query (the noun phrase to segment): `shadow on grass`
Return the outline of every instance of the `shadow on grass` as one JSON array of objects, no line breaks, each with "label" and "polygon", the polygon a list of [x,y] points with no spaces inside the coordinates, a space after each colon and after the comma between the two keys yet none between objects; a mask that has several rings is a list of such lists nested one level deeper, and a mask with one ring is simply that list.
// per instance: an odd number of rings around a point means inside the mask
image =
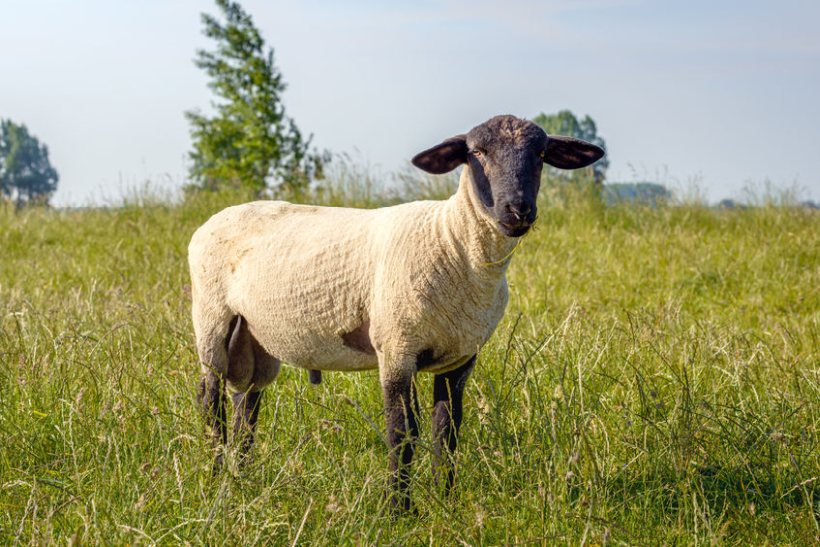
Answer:
[{"label": "shadow on grass", "polygon": [[[689,504],[693,494],[706,503],[714,515],[730,508],[747,511],[752,507],[758,511],[767,510],[778,511],[812,505],[816,516],[820,516],[820,486],[815,478],[803,478],[794,473],[780,473],[775,475],[772,470],[761,468],[753,469],[743,466],[710,466],[694,466],[686,474],[679,474],[671,470],[637,474],[622,474],[605,482],[605,487],[610,501],[629,503],[634,500],[650,498],[662,504],[664,511],[676,511]],[[573,498],[580,498],[583,488],[579,485],[570,485],[569,492]],[[792,485],[784,489],[782,485]]]}]

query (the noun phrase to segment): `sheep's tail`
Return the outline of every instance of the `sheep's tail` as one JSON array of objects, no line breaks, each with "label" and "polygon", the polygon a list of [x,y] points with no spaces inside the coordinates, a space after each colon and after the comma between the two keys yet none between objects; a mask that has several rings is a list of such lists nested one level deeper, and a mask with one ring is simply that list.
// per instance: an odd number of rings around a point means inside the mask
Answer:
[{"label": "sheep's tail", "polygon": [[320,370],[312,370],[312,369],[308,371],[309,373],[309,380],[311,384],[318,385],[321,383],[322,379],[322,375]]}]

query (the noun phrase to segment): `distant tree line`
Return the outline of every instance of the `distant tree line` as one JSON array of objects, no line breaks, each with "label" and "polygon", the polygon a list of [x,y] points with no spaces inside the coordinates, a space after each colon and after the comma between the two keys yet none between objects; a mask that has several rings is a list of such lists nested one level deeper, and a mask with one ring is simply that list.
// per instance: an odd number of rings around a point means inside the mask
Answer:
[{"label": "distant tree line", "polygon": [[0,197],[5,201],[14,203],[17,208],[32,204],[47,204],[52,195],[56,191],[59,178],[57,171],[52,167],[49,159],[48,148],[29,132],[25,125],[19,125],[7,119],[1,119],[0,124]]},{"label": "distant tree line", "polygon": [[605,185],[603,194],[604,202],[608,205],[613,205],[622,203],[648,205],[654,207],[668,203],[672,198],[672,193],[664,186],[658,183],[644,182],[637,182],[633,183],[611,183]]}]

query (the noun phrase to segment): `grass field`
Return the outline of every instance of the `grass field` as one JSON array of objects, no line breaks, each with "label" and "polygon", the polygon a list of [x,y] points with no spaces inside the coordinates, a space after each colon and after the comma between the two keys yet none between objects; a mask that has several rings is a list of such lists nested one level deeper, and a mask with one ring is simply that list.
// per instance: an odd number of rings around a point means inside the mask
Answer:
[{"label": "grass field", "polygon": [[[322,386],[311,386],[304,371],[286,368],[264,399],[254,460],[239,474],[234,466],[214,477],[193,395],[199,372],[190,322],[186,245],[194,229],[229,200],[211,196],[175,206],[155,203],[78,211],[0,211],[0,543],[41,543],[385,544],[812,544],[818,541],[820,513],[820,214],[805,209],[772,207],[725,211],[696,206],[603,209],[589,205],[543,208],[537,229],[523,240],[510,268],[511,301],[505,319],[482,353],[467,388],[456,491],[448,500],[431,486],[429,416],[423,415],[411,494],[421,514],[392,519],[383,513],[386,462],[380,392],[376,373],[325,373]],[[419,377],[422,399],[430,406],[431,378]],[[370,193],[362,192],[355,203],[367,204]]]}]

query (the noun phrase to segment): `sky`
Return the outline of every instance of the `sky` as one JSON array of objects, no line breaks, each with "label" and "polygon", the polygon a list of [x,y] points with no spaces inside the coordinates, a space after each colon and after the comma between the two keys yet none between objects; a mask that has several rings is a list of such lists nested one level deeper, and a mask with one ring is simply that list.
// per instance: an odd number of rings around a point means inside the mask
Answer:
[{"label": "sky", "polygon": [[[712,201],[744,197],[746,188],[761,188],[766,184],[799,191],[800,198],[820,201],[820,89],[820,4],[817,0],[745,1],[556,0],[334,1],[327,0],[277,1],[242,1],[266,40],[288,85],[284,98],[286,112],[319,148],[345,154],[381,173],[406,169],[412,155],[501,113],[527,117],[569,109],[579,116],[591,115],[607,145],[610,181],[656,181],[683,192],[699,191]],[[0,116],[23,124],[49,148],[52,163],[61,175],[55,205],[83,205],[110,202],[150,180],[155,187],[176,188],[185,182],[191,143],[185,110],[207,110],[212,99],[205,75],[192,64],[197,49],[212,47],[201,31],[200,12],[217,13],[213,2],[193,0],[100,1],[0,0]]]}]

